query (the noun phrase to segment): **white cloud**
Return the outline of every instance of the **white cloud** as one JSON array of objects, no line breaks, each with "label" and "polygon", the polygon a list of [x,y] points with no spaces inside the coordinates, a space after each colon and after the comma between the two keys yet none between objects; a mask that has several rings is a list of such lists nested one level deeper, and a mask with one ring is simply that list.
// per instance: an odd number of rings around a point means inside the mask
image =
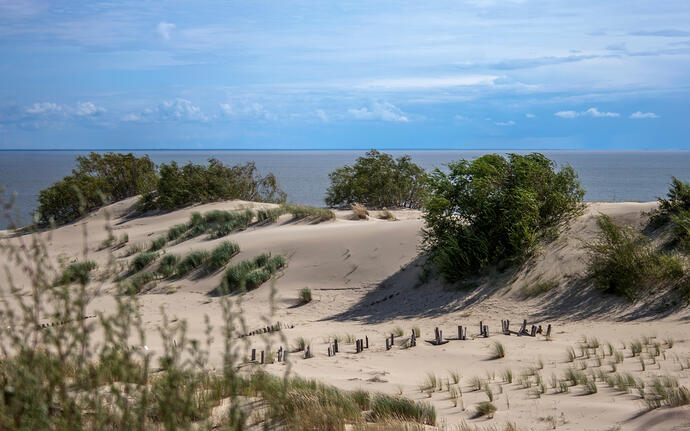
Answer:
[{"label": "white cloud", "polygon": [[620,116],[620,114],[615,112],[603,112],[594,107],[593,107],[583,111],[579,112],[571,110],[565,111],[560,111],[553,114],[558,117],[570,119],[582,116],[589,116],[597,118],[616,118]]},{"label": "white cloud", "polygon": [[462,115],[455,115],[454,119],[459,120],[465,121],[469,119],[468,118]]},{"label": "white cloud", "polygon": [[34,103],[31,107],[26,108],[26,113],[33,115],[40,115],[60,113],[64,112],[64,107],[55,103],[51,102],[42,102],[38,103]]},{"label": "white cloud", "polygon": [[589,109],[583,112],[582,115],[589,115],[595,117],[601,118],[602,117],[611,117],[613,118],[618,117],[621,115],[619,113],[611,112],[601,112],[596,108],[589,108]]},{"label": "white cloud", "polygon": [[427,89],[474,86],[487,85],[493,85],[495,80],[500,77],[492,75],[463,75],[461,76],[429,77],[409,77],[371,80],[358,86],[359,88],[376,89],[400,90],[415,89]]},{"label": "white cloud", "polygon": [[221,111],[224,115],[231,116],[235,114],[235,110],[231,104],[227,103],[222,103],[218,105],[220,106]]},{"label": "white cloud", "polygon": [[325,112],[321,109],[317,109],[315,112],[315,114],[320,120],[324,122],[328,122],[329,120],[329,119]]},{"label": "white cloud", "polygon": [[388,102],[375,102],[369,107],[364,107],[357,109],[349,109],[348,114],[355,119],[364,120],[378,120],[394,122],[409,122],[407,115],[396,106]]},{"label": "white cloud", "polygon": [[165,22],[161,22],[157,25],[156,29],[157,33],[164,39],[166,40],[170,40],[172,31],[175,29],[176,25],[172,23]]},{"label": "white cloud", "polygon": [[148,108],[138,113],[131,113],[124,116],[122,121],[141,122],[157,122],[180,121],[196,121],[205,122],[209,119],[201,110],[199,106],[195,105],[189,100],[181,98],[164,101],[155,108]]},{"label": "white cloud", "polygon": [[570,110],[568,111],[560,111],[555,113],[554,115],[558,117],[565,118],[574,118],[578,116],[579,114],[575,111]]},{"label": "white cloud", "polygon": [[638,111],[630,115],[631,120],[632,119],[653,119],[660,118],[660,116],[652,112],[644,112]]},{"label": "white cloud", "polygon": [[98,106],[91,102],[78,102],[77,107],[75,112],[77,116],[82,116],[86,117],[99,115],[105,112],[105,109],[99,106]]},{"label": "white cloud", "polygon": [[525,117],[529,119],[533,119],[537,116],[531,113],[527,113],[526,112]]},{"label": "white cloud", "polygon": [[504,127],[517,125],[516,124],[513,120],[509,120],[511,121],[503,122],[494,122],[495,125]]}]

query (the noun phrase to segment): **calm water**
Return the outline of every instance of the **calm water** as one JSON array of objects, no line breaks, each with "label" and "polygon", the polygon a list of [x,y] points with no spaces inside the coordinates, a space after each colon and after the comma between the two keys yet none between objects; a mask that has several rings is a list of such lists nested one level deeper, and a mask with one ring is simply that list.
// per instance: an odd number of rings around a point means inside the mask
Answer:
[{"label": "calm water", "polygon": [[[690,151],[542,151],[545,155],[560,164],[569,163],[578,172],[583,186],[587,192],[585,199],[589,201],[650,201],[665,193],[672,175],[686,181],[690,180]],[[339,151],[153,151],[133,152],[138,155],[148,154],[154,162],[159,163],[172,161],[202,163],[213,156],[228,164],[242,163],[254,160],[261,173],[274,172],[290,201],[321,206],[328,184],[328,173],[340,166],[353,163],[364,151],[343,150]],[[70,173],[76,156],[88,153],[75,151],[0,151],[0,187],[5,187],[6,192],[16,192],[16,205],[22,223],[29,222],[31,212],[35,209],[38,192],[55,181]],[[472,159],[491,151],[481,150],[467,150],[445,151],[387,151],[396,156],[408,153],[416,163],[425,168],[443,167],[447,162],[461,158]],[[3,219],[0,226],[6,226]]]}]

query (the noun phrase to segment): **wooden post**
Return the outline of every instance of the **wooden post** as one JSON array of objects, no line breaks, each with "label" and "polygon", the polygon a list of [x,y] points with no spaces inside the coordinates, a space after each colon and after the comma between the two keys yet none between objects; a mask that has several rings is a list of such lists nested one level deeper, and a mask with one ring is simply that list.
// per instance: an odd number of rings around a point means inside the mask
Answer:
[{"label": "wooden post", "polygon": [[305,359],[310,358],[311,358],[310,346],[307,346],[305,350]]},{"label": "wooden post", "polygon": [[410,346],[412,347],[416,346],[416,335],[414,329],[411,330]]},{"label": "wooden post", "polygon": [[439,336],[439,329],[437,326],[435,329],[434,335],[435,333],[435,340],[438,340]]},{"label": "wooden post", "polygon": [[365,336],[365,348],[368,349],[369,347],[369,345],[368,336]]},{"label": "wooden post", "polygon": [[259,363],[264,364],[265,359],[264,352],[262,349],[261,354],[261,362]]},{"label": "wooden post", "polygon": [[251,360],[253,363],[256,359],[256,349],[254,349],[256,348],[252,349],[251,354]]},{"label": "wooden post", "polygon": [[526,329],[527,321],[528,320],[524,319],[518,335],[522,335],[526,333]]},{"label": "wooden post", "polygon": [[488,325],[484,325],[483,328],[483,333],[485,338],[488,338],[489,336],[489,332]]},{"label": "wooden post", "polygon": [[536,326],[534,325],[532,325],[531,328],[530,336],[534,337],[536,334]]},{"label": "wooden post", "polygon": [[334,352],[337,353],[338,353],[339,349],[338,348],[338,341],[336,338],[334,341]]},{"label": "wooden post", "polygon": [[394,334],[391,334],[390,336],[390,340],[391,348],[394,344]]},{"label": "wooden post", "polygon": [[551,331],[551,324],[548,324],[547,329],[546,336],[549,337],[550,337]]},{"label": "wooden post", "polygon": [[328,348],[328,357],[331,357],[332,355],[332,350],[330,346]]},{"label": "wooden post", "polygon": [[386,338],[386,350],[390,350],[391,346],[390,345],[390,339],[388,338]]},{"label": "wooden post", "polygon": [[484,329],[483,323],[481,320],[479,323],[480,331],[480,335],[483,335],[483,327]]}]

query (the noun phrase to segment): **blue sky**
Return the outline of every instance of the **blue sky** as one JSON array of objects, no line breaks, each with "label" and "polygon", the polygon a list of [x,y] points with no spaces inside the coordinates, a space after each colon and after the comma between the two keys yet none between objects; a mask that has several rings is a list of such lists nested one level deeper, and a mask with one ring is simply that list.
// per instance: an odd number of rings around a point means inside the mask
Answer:
[{"label": "blue sky", "polygon": [[687,0],[647,1],[474,0],[466,1],[229,1],[88,1],[0,0],[0,149],[109,148],[389,148],[690,149],[690,4]]}]

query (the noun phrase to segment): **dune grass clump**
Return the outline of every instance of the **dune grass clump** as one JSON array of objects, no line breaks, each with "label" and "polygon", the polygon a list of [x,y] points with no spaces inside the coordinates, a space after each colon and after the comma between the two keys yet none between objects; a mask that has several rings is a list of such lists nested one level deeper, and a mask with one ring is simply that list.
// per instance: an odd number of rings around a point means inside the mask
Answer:
[{"label": "dune grass clump", "polygon": [[503,381],[509,384],[511,384],[513,381],[513,374],[512,370],[507,368],[507,369],[504,370],[502,374],[503,378]]},{"label": "dune grass clump", "polygon": [[303,337],[298,337],[295,341],[295,343],[293,347],[293,351],[296,352],[304,351],[309,344],[310,344],[309,340]]},{"label": "dune grass clump", "polygon": [[145,268],[158,258],[158,253],[151,251],[146,251],[138,254],[133,260],[130,266],[132,272],[136,272],[140,271]]},{"label": "dune grass clump", "polygon": [[648,390],[645,394],[644,399],[650,410],[664,406],[671,407],[676,407],[690,404],[690,392],[687,387],[679,385],[677,379],[670,376],[655,377],[651,383],[647,386]]},{"label": "dune grass clump", "polygon": [[493,355],[493,359],[497,359],[504,358],[505,356],[505,348],[501,342],[495,341],[492,345],[491,347]]},{"label": "dune grass clump", "polygon": [[168,241],[174,241],[178,239],[183,236],[188,229],[188,225],[184,224],[177,224],[168,229],[167,236]]},{"label": "dune grass clump", "polygon": [[631,300],[635,300],[641,295],[656,289],[661,285],[683,288],[685,272],[683,258],[678,254],[658,250],[653,247],[649,238],[631,228],[618,225],[608,215],[601,215],[597,221],[601,231],[595,240],[585,243],[584,247],[588,253],[588,272],[598,287],[607,292],[624,296]]},{"label": "dune grass clump", "polygon": [[351,205],[352,215],[353,219],[358,220],[364,220],[368,219],[369,214],[365,206],[361,204],[357,203],[355,203]]},{"label": "dune grass clump", "polygon": [[285,266],[287,260],[281,255],[271,255],[263,253],[250,260],[246,260],[230,266],[226,270],[221,285],[216,291],[221,295],[255,289],[273,276],[277,271]]},{"label": "dune grass clump", "polygon": [[490,402],[486,402],[481,402],[476,406],[475,411],[474,417],[476,418],[486,416],[492,419],[494,414],[497,410],[496,406]]},{"label": "dune grass clump", "polygon": [[331,209],[326,208],[304,205],[300,205],[288,203],[281,206],[285,213],[290,213],[295,219],[311,219],[316,222],[332,220],[336,218],[335,214]]},{"label": "dune grass clump", "polygon": [[395,419],[412,421],[423,424],[434,426],[436,423],[436,413],[435,409],[430,403],[424,402],[415,402],[406,398],[381,394],[375,394],[371,401],[371,416],[376,421],[386,421]]},{"label": "dune grass clump", "polygon": [[73,263],[64,268],[61,274],[55,280],[54,284],[58,284],[67,285],[76,282],[78,282],[83,285],[87,284],[90,280],[90,273],[99,266],[95,262],[87,260],[87,261]]},{"label": "dune grass clump", "polygon": [[120,257],[128,257],[143,251],[144,249],[144,245],[142,244],[132,244],[126,248],[122,256]]},{"label": "dune grass clump", "polygon": [[257,223],[275,223],[281,215],[285,214],[285,209],[282,205],[281,207],[266,209],[262,209],[257,211]]},{"label": "dune grass clump", "polygon": [[536,296],[538,296],[547,292],[558,286],[558,282],[554,280],[549,281],[540,281],[533,284],[527,284],[521,287],[521,292],[522,296],[526,298],[530,298]]},{"label": "dune grass clump", "polygon": [[132,295],[140,293],[147,284],[155,279],[155,274],[151,272],[141,272],[136,274],[127,280],[124,284],[124,292],[127,294]]},{"label": "dune grass clump", "polygon": [[153,240],[149,248],[149,251],[156,251],[160,250],[166,245],[167,241],[167,236],[159,236]]},{"label": "dune grass clump", "polygon": [[311,289],[310,289],[306,287],[299,291],[299,298],[300,302],[304,304],[308,303],[312,301],[312,294]]},{"label": "dune grass clump", "polygon": [[380,219],[392,221],[398,220],[397,219],[393,213],[386,208],[385,207],[380,211],[379,212],[378,216]]},{"label": "dune grass clump", "polygon": [[459,384],[461,377],[461,375],[459,371],[457,370],[448,370],[449,374],[452,380],[453,384]]},{"label": "dune grass clump", "polygon": [[246,229],[251,223],[254,217],[254,212],[248,209],[247,210],[236,212],[230,212],[224,211],[212,212],[212,215],[208,213],[204,215],[206,225],[207,223],[210,238],[219,238],[227,235],[236,230]]},{"label": "dune grass clump", "polygon": [[208,258],[204,264],[204,269],[206,273],[212,273],[224,267],[240,250],[239,245],[233,242],[225,241],[212,250]]},{"label": "dune grass clump", "polygon": [[158,268],[156,270],[156,274],[164,278],[170,277],[175,274],[176,268],[178,263],[180,259],[178,255],[168,253],[163,256],[160,260]]},{"label": "dune grass clump", "polygon": [[192,271],[198,268],[204,264],[211,254],[205,250],[196,250],[198,251],[193,251],[188,254],[183,258],[179,262],[176,267],[175,274],[178,277],[183,277]]}]

